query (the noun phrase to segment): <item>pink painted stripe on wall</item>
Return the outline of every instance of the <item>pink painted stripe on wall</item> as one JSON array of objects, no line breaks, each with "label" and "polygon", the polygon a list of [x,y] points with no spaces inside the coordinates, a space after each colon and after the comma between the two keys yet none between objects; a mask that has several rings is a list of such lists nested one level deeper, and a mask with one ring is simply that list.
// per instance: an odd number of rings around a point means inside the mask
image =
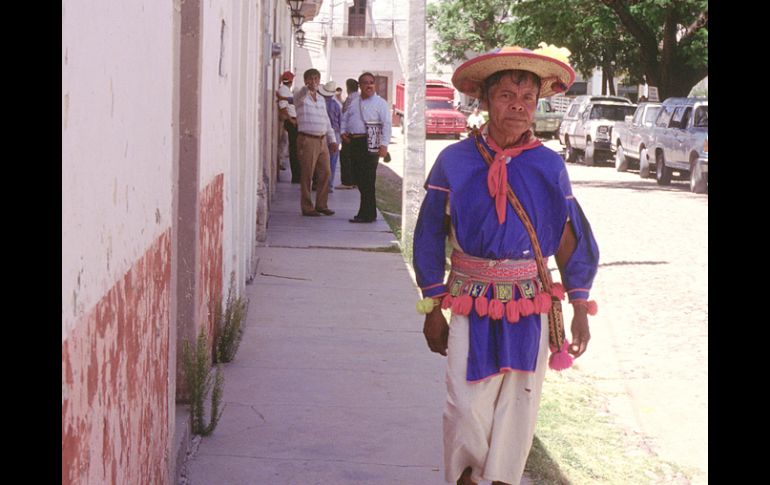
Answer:
[{"label": "pink painted stripe on wall", "polygon": [[62,484],[123,483],[169,483],[166,451],[168,444],[168,363],[170,314],[171,238],[169,229],[162,234],[132,266],[129,270],[72,329],[62,346]]}]

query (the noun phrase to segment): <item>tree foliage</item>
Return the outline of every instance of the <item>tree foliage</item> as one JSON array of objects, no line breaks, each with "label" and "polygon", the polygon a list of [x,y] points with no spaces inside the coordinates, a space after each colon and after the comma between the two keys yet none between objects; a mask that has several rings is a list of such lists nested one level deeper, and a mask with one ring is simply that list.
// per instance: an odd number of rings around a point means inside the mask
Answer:
[{"label": "tree foliage", "polygon": [[566,47],[572,52],[571,61],[576,70],[588,78],[595,67],[600,67],[606,76],[624,75],[629,83],[645,82],[658,88],[661,97],[686,96],[690,89],[708,73],[708,0],[536,0],[498,1],[445,0],[428,6],[428,24],[438,32],[439,41],[435,48],[437,60],[446,63],[465,59],[474,53],[481,53],[496,47],[515,44],[535,49],[540,42]]}]

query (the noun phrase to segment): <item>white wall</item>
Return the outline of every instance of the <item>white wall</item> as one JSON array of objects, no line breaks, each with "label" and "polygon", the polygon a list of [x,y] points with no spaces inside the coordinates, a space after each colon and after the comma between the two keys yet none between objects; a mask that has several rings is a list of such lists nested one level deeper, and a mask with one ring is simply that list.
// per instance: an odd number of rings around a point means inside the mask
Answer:
[{"label": "white wall", "polygon": [[62,5],[62,342],[74,325],[141,256],[159,235],[171,227],[173,143],[172,118],[173,71],[172,22],[173,3],[148,0],[128,2],[105,2],[94,0],[66,0]]}]

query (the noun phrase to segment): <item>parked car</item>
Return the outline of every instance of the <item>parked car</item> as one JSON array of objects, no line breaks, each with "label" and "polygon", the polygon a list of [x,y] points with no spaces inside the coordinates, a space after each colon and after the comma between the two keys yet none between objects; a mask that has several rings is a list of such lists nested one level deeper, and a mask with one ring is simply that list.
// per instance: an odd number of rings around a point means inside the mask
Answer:
[{"label": "parked car", "polygon": [[563,117],[559,130],[559,139],[561,144],[567,146],[566,135],[572,128],[575,122],[579,119],[588,103],[595,101],[614,101],[622,103],[631,104],[630,100],[624,97],[614,96],[602,96],[580,95],[573,99],[567,109]]},{"label": "parked car", "polygon": [[[656,179],[659,185],[669,185],[674,171],[689,175],[691,192],[702,193],[707,192],[708,177],[708,98],[668,98],[663,102],[652,132],[651,146],[648,151],[655,161]],[[652,161],[645,155],[640,157],[640,165]]]},{"label": "parked car", "polygon": [[557,136],[564,113],[560,113],[555,110],[547,99],[539,99],[537,108],[535,114],[535,118],[532,127],[533,133],[538,134],[544,134],[553,137]]},{"label": "parked car", "polygon": [[436,134],[441,135],[448,134],[453,136],[457,139],[467,131],[467,119],[465,115],[453,107],[451,100],[438,97],[429,97],[425,98],[425,117],[426,135],[432,135]]},{"label": "parked car", "polygon": [[581,152],[583,156],[584,163],[589,166],[598,161],[612,158],[612,130],[615,122],[624,120],[627,115],[631,115],[635,110],[636,106],[632,104],[623,102],[602,100],[600,101],[591,101],[586,104],[579,118],[571,124],[564,134],[568,162],[575,162]]},{"label": "parked car", "polygon": [[655,120],[662,104],[651,102],[643,102],[638,104],[637,108],[633,116],[626,116],[625,121],[615,123],[612,136],[613,142],[612,146],[615,151],[615,167],[617,171],[626,171],[630,164],[639,166],[639,155],[642,150],[649,146],[650,139]]}]

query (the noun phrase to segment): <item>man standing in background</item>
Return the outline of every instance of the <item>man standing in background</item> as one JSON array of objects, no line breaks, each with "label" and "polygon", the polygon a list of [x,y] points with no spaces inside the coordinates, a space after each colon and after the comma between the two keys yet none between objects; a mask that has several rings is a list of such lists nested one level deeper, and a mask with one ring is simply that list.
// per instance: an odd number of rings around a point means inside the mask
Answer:
[{"label": "man standing in background", "polygon": [[375,78],[372,73],[364,72],[358,80],[361,91],[360,96],[352,100],[343,116],[341,129],[343,142],[349,144],[355,182],[359,189],[361,199],[358,213],[348,221],[354,223],[370,223],[376,220],[376,204],[375,191],[376,173],[380,157],[387,157],[391,132],[391,116],[388,103],[375,92]]},{"label": "man standing in background", "polygon": [[[319,87],[318,92],[325,98],[327,112],[331,125],[335,133],[335,142],[338,148],[341,141],[340,133],[341,111],[341,106],[335,98],[335,94],[336,82],[330,81],[324,85]],[[338,159],[339,159],[339,151],[330,152],[330,173],[328,185],[329,185],[329,192],[333,192],[333,182]]]},{"label": "man standing in background", "polygon": [[[350,156],[350,145],[343,138],[340,157],[341,184],[336,187],[338,189],[351,189],[356,188],[353,173],[352,162]],[[342,111],[343,117],[354,99],[358,98],[358,82],[354,79],[350,78],[346,80],[346,86],[347,96],[343,104]]]},{"label": "man standing in background", "polygon": [[[328,117],[324,98],[318,96],[317,92],[320,81],[320,72],[312,68],[305,71],[303,75],[305,86],[296,92],[294,98],[297,114],[298,127],[297,148],[300,165],[301,212],[303,216],[317,217],[321,215],[332,215],[335,213],[327,207],[329,189],[330,161],[329,154],[337,151],[337,145],[334,132]],[[313,204],[311,193],[311,187],[313,176],[317,176],[318,185],[315,204]]]}]

